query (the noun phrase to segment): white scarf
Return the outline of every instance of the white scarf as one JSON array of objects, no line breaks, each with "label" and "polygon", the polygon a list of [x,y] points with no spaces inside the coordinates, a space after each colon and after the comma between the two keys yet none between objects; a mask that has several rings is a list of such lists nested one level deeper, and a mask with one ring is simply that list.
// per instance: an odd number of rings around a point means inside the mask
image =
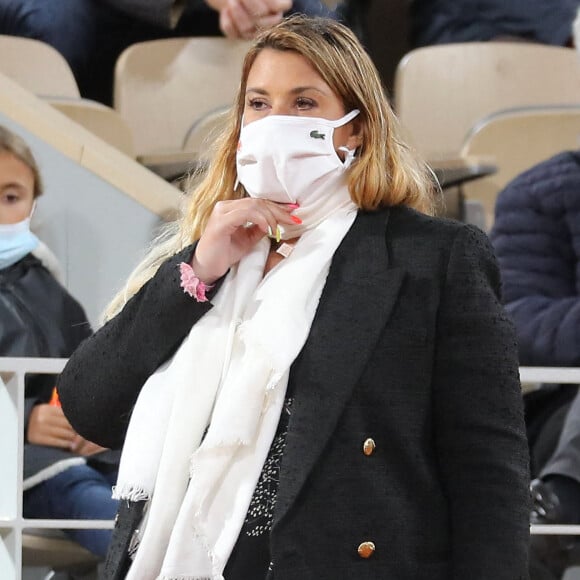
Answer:
[{"label": "white scarf", "polygon": [[140,394],[131,419],[125,443],[115,497],[130,500],[151,500],[145,519],[140,528],[140,542],[127,580],[223,580],[223,571],[242,527],[250,501],[276,430],[284,401],[290,367],[306,341],[335,251],[354,221],[357,212],[344,184],[332,193],[336,209],[322,221],[315,215],[304,216],[317,226],[303,233],[290,256],[263,277],[270,244],[265,238],[230,271],[217,295],[212,301],[214,307],[196,323],[173,357],[159,368],[146,382]]}]

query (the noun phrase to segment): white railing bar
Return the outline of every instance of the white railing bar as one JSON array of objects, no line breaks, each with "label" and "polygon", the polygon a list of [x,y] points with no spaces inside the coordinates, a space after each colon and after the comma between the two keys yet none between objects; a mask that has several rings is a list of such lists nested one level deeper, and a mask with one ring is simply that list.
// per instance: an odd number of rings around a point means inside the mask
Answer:
[{"label": "white railing bar", "polygon": [[552,524],[548,525],[530,525],[530,533],[533,535],[580,535],[580,525],[561,525]]},{"label": "white railing bar", "polygon": [[557,383],[580,384],[580,368],[564,367],[530,367],[522,366],[520,369],[520,380],[524,383]]},{"label": "white railing bar", "polygon": [[[534,383],[535,382],[580,384],[580,368],[572,367],[536,367],[522,366],[520,369],[520,377],[522,382]],[[68,359],[44,358],[7,357],[0,357],[0,372],[21,372],[56,373],[61,372]]]},{"label": "white railing bar", "polygon": [[67,358],[38,358],[16,357],[0,357],[0,372],[9,373],[57,373],[61,372],[67,362]]},{"label": "white railing bar", "polygon": [[68,520],[27,519],[23,519],[21,525],[21,529],[112,529],[114,526],[114,520]]},{"label": "white railing bar", "polygon": [[[580,368],[562,367],[529,367],[523,366],[519,368],[521,383],[543,383],[580,384]],[[0,372],[17,373],[58,373],[62,371],[67,359],[12,357],[0,357]],[[46,528],[63,529],[81,529],[85,528],[102,529],[110,529],[114,527],[114,521],[108,520],[56,520],[22,519],[21,524],[22,529]],[[532,525],[529,530],[532,535],[580,535],[580,525]],[[0,519],[0,528],[3,524],[13,527],[16,522],[13,518]]]}]

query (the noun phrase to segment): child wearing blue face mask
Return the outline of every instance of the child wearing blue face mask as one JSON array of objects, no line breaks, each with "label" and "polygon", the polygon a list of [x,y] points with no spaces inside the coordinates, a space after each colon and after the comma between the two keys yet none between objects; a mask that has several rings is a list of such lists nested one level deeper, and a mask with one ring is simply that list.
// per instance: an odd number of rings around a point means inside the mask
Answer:
[{"label": "child wearing blue face mask", "polygon": [[[29,149],[21,138],[0,126],[0,321],[0,356],[51,357],[69,357],[80,342],[91,334],[91,329],[82,307],[59,282],[56,261],[48,249],[30,230],[30,221],[37,199],[42,193],[42,184],[37,165]],[[111,498],[111,486],[116,473],[117,455],[82,438],[73,430],[53,395],[55,377],[44,375],[30,376],[26,384],[25,413],[24,492],[23,512],[26,518],[67,519],[109,519],[114,517],[118,503]],[[68,530],[69,535],[98,556],[104,556],[110,537],[110,530]]]}]

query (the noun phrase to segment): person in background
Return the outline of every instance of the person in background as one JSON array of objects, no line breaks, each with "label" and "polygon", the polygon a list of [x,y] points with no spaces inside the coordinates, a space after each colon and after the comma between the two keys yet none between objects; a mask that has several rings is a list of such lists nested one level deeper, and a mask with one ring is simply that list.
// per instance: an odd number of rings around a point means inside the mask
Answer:
[{"label": "person in background", "polygon": [[410,0],[411,42],[413,47],[459,42],[498,40],[520,40],[560,46],[571,45],[573,37],[572,26],[580,0]]},{"label": "person in background", "polygon": [[[68,357],[81,342],[91,334],[91,327],[81,306],[57,280],[56,259],[30,230],[30,219],[42,190],[42,182],[37,164],[25,142],[17,135],[0,126],[0,356],[29,357]],[[23,513],[25,518],[60,519],[113,519],[118,503],[110,495],[116,473],[118,454],[106,451],[77,434],[63,414],[54,386],[56,377],[49,375],[33,375],[27,379],[25,390],[24,498]],[[111,530],[66,530],[67,534],[99,557],[104,557],[110,540]]]},{"label": "person in background", "polygon": [[[564,152],[534,166],[517,177],[499,194],[496,205],[496,216],[491,236],[498,258],[503,280],[505,306],[517,329],[521,364],[535,366],[580,366],[580,183],[580,151]],[[580,524],[580,398],[576,395],[578,388],[571,385],[544,385],[539,391],[526,395],[526,417],[532,461],[532,510],[530,519],[532,524]],[[560,579],[567,566],[580,562],[580,551],[574,539],[543,536],[532,536],[532,553],[546,570],[536,578]]]},{"label": "person in background", "polygon": [[125,48],[137,42],[171,37],[224,35],[231,38],[252,38],[259,29],[270,26],[280,21],[284,14],[298,12],[314,15],[330,15],[330,10],[319,0],[0,0],[0,33],[37,39],[46,42],[55,48],[65,57],[72,69],[83,97],[111,105],[114,68],[117,58]]},{"label": "person in background", "polygon": [[106,579],[202,578],[216,580],[278,579],[523,580],[527,574],[529,475],[515,337],[499,299],[499,274],[487,237],[474,227],[433,217],[433,182],[426,168],[403,143],[376,69],[351,30],[333,20],[294,16],[259,34],[245,58],[239,93],[205,178],[191,194],[184,215],[156,245],[109,308],[109,321],[74,352],[57,383],[66,416],[77,431],[104,446],[125,445],[115,495],[122,500],[105,572]]}]

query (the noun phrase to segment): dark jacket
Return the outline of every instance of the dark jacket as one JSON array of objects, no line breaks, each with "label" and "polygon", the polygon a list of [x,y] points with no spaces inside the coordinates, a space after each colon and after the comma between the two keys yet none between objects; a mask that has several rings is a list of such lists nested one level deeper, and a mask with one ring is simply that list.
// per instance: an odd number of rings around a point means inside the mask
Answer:
[{"label": "dark jacket", "polygon": [[504,303],[517,328],[521,363],[527,365],[580,366],[580,152],[565,152],[535,166],[515,179],[499,194],[496,205],[496,217],[491,236],[499,262],[504,284]]},{"label": "dark jacket", "polygon": [[[10,267],[0,270],[0,356],[23,357],[68,357],[81,342],[92,333],[84,311],[80,305],[57,281],[35,256],[29,254]],[[25,444],[24,455],[24,480],[63,459],[70,459],[74,455],[62,449]],[[27,378],[25,394],[25,430],[31,412],[35,404],[49,402],[57,378],[52,375],[35,375]]]},{"label": "dark jacket", "polygon": [[[499,194],[496,205],[496,217],[491,236],[499,260],[504,286],[504,298],[506,309],[514,321],[518,337],[521,364],[535,366],[578,366],[580,362],[580,152],[565,152],[535,166],[516,178]],[[539,475],[554,451],[570,406],[578,390],[569,385],[546,386],[525,396],[525,410],[528,440],[531,452],[531,470],[533,478]]]},{"label": "dark jacket", "polygon": [[456,42],[485,41],[504,36],[514,36],[541,43],[564,46],[572,36],[572,25],[580,0],[411,0],[411,12],[413,47]]},{"label": "dark jacket", "polygon": [[[519,580],[527,579],[528,510],[528,466],[514,333],[498,300],[499,275],[487,237],[474,227],[424,216],[403,207],[370,213],[360,213],[335,254],[307,342],[289,373],[295,391],[270,541],[275,580],[335,580],[339,577],[360,580]],[[59,384],[63,408],[77,431],[104,445],[116,445],[122,440],[133,405],[146,378],[175,351],[192,326],[212,305],[193,301],[180,289],[178,262],[191,259],[191,246],[163,265],[154,277],[128,303],[122,312],[80,347],[64,369]],[[357,547],[364,541],[373,541],[377,551],[367,560],[358,556]],[[116,530],[130,534],[130,510],[124,512]],[[363,442],[372,436],[377,448],[368,456],[363,453]]]}]

